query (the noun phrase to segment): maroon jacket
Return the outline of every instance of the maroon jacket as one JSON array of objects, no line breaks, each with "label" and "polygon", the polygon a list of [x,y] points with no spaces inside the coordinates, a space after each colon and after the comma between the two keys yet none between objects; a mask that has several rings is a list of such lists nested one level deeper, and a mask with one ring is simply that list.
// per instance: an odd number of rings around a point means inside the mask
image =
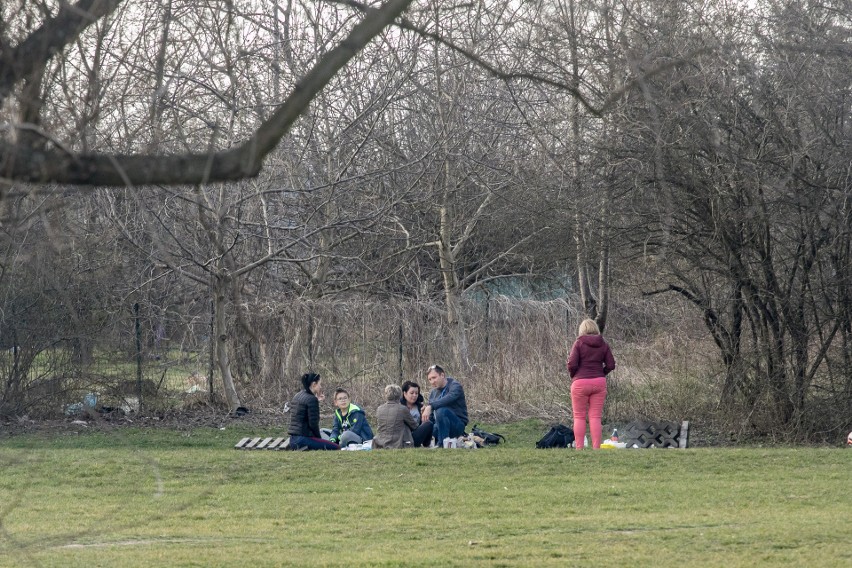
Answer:
[{"label": "maroon jacket", "polygon": [[604,377],[616,367],[615,361],[609,346],[601,335],[585,335],[579,337],[573,345],[567,363],[569,374],[573,379],[596,378]]}]

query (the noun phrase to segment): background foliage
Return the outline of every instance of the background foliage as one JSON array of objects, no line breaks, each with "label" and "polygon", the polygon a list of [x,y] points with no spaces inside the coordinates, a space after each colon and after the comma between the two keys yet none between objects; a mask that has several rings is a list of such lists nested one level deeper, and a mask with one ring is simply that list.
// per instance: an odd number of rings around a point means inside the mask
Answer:
[{"label": "background foliage", "polygon": [[[730,430],[791,437],[835,437],[850,427],[852,397],[852,248],[850,201],[850,13],[847,1],[663,2],[659,0],[447,3],[393,1],[372,12],[356,2],[150,0],[66,3],[14,0],[0,6],[0,116],[3,122],[0,172],[0,415],[51,415],[96,389],[117,406],[132,393],[168,410],[177,404],[175,393],[206,384],[206,403],[260,408],[281,406],[293,392],[297,375],[311,366],[335,383],[350,384],[366,402],[387,382],[414,377],[429,363],[442,362],[464,381],[483,412],[551,416],[564,412],[568,392],[562,363],[580,319],[589,315],[604,328],[620,359],[609,404],[614,415],[718,421]],[[236,147],[264,168],[223,175]],[[250,153],[254,146],[270,147],[264,158]],[[332,61],[348,49],[348,66]]]}]

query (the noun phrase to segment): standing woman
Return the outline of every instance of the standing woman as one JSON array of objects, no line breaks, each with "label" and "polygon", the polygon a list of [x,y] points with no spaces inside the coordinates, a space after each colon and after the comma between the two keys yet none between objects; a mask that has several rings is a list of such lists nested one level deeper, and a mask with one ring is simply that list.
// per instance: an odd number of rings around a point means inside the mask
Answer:
[{"label": "standing woman", "polygon": [[607,393],[606,382],[606,375],[616,367],[615,361],[609,346],[602,337],[595,320],[585,319],[580,324],[577,338],[571,349],[567,364],[569,374],[572,379],[571,394],[574,422],[574,430],[576,449],[582,449],[584,445],[587,414],[589,423],[593,449],[599,449],[602,441],[602,428],[601,421],[603,408]]}]

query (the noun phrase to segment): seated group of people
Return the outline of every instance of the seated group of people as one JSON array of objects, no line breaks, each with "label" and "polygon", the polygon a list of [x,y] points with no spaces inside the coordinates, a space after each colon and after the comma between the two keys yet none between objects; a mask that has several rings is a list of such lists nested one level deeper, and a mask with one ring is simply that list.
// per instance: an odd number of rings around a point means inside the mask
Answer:
[{"label": "seated group of people", "polygon": [[349,392],[339,387],[334,394],[334,423],[332,429],[319,429],[320,415],[319,404],[324,398],[321,377],[315,373],[307,373],[301,377],[303,389],[294,398],[290,406],[291,419],[289,429],[291,449],[322,450],[336,450],[353,443],[360,444],[372,440],[372,448],[430,447],[435,439],[439,448],[444,438],[463,436],[468,420],[467,407],[463,388],[459,382],[447,375],[442,367],[433,364],[426,372],[432,389],[426,406],[418,384],[408,380],[401,386],[388,384],[384,392],[387,402],[377,409],[375,435],[362,409],[350,401]]}]

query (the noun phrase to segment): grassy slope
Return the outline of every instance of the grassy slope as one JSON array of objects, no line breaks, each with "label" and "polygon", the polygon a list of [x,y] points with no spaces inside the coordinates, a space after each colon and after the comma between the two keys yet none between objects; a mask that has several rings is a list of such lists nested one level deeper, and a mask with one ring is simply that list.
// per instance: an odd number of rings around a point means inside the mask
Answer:
[{"label": "grassy slope", "polygon": [[139,431],[49,437],[24,436],[0,441],[0,566],[215,566],[348,565],[429,566],[460,565],[647,566],[852,565],[850,473],[852,451],[822,448],[654,450],[640,451],[541,451],[531,447],[544,428],[534,421],[493,428],[509,436],[508,446],[476,451],[240,452],[230,448],[245,432],[237,430]]}]

